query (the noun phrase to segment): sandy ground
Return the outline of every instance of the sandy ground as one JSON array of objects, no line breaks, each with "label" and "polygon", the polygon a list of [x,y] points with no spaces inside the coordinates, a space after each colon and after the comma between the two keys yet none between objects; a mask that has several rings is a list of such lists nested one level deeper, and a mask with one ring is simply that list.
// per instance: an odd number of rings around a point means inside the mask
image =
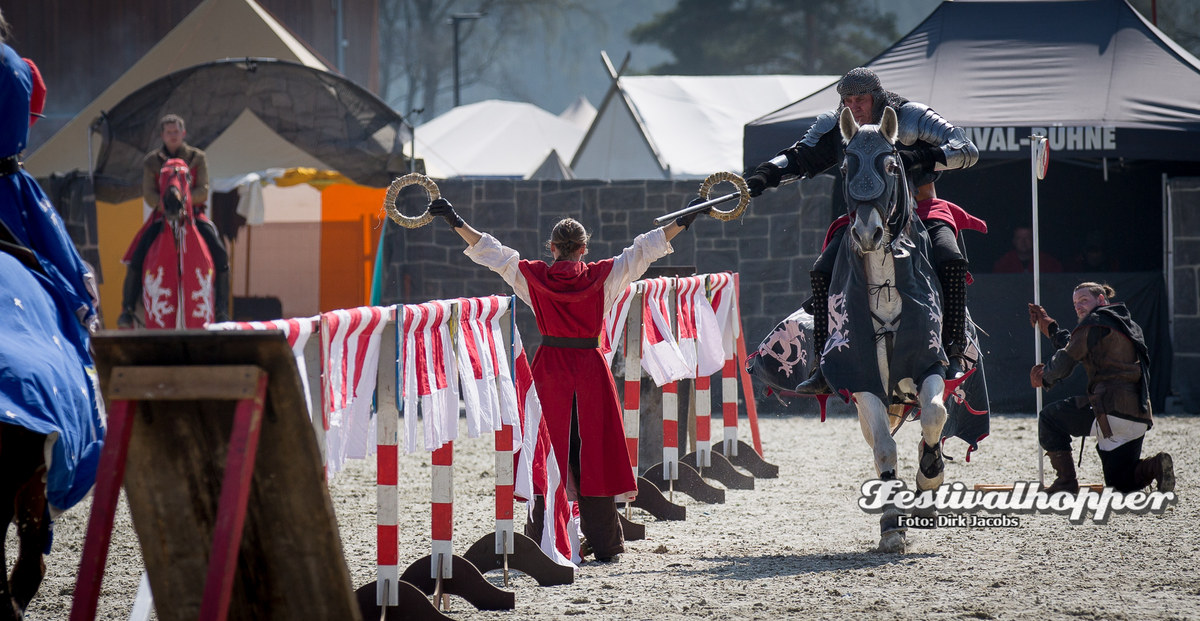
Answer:
[{"label": "sandy ground", "polygon": [[[514,573],[515,611],[483,612],[454,597],[451,616],[458,619],[579,618],[594,619],[768,619],[791,618],[988,619],[1200,619],[1200,506],[1196,473],[1200,464],[1200,417],[1160,416],[1146,440],[1145,455],[1165,449],[1175,456],[1179,502],[1161,515],[1117,515],[1105,524],[1071,524],[1065,516],[1050,514],[1019,515],[1019,527],[1006,528],[960,527],[910,531],[908,552],[901,555],[876,553],[878,518],[857,509],[860,483],[873,476],[871,457],[854,417],[842,413],[821,424],[815,416],[771,417],[760,421],[765,457],[780,467],[779,479],[758,479],[755,491],[729,490],[725,504],[705,505],[677,493],[674,499],[687,507],[687,521],[662,523],[636,509],[633,518],[646,524],[647,540],[630,542],[617,565],[587,563],[577,570],[575,584],[541,588],[530,577]],[[947,442],[947,482],[1002,484],[1037,479],[1036,428],[1032,415],[994,415],[991,434],[967,463],[961,459],[966,446],[955,438]],[[375,473],[373,461],[354,462],[330,485],[348,564],[355,587],[374,580]],[[456,442],[456,553],[493,528],[492,491],[494,464],[490,437]],[[66,619],[90,506],[90,499],[60,518],[46,579],[28,613],[29,619]],[[132,606],[142,566],[136,538],[122,502],[104,584],[99,619],[126,619]],[[426,453],[402,457],[401,478],[412,482],[401,493],[401,564],[429,554],[429,461]],[[913,480],[919,430],[909,424],[899,431],[902,477]],[[1080,475],[1084,482],[1101,482],[1099,462],[1090,440]],[[499,585],[498,571],[488,578]]]}]

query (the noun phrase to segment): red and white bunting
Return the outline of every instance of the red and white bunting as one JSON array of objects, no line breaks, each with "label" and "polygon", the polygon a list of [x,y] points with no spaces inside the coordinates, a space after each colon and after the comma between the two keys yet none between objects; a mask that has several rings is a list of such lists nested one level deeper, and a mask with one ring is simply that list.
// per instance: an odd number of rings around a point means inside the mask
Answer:
[{"label": "red and white bunting", "polygon": [[457,438],[457,424],[459,407],[458,376],[449,326],[452,304],[448,301],[432,301],[416,305],[406,305],[398,308],[397,315],[403,317],[404,349],[400,359],[403,379],[403,411],[406,431],[405,446],[407,454],[420,450],[417,443],[418,403],[423,426],[424,450],[433,451]]},{"label": "red and white bunting", "polygon": [[327,451],[327,468],[329,472],[339,471],[347,458],[365,458],[374,447],[371,416],[372,400],[376,385],[381,333],[391,313],[391,307],[360,307],[332,311],[321,315],[322,374]]},{"label": "red and white bunting", "polygon": [[676,279],[678,289],[677,306],[677,327],[681,352],[691,368],[695,369],[693,377],[709,376],[719,371],[723,365],[727,350],[723,346],[721,338],[722,331],[717,317],[708,297],[706,289],[706,276],[701,275]]},{"label": "red and white bunting", "polygon": [[678,345],[675,340],[668,305],[668,297],[673,287],[673,278],[657,278],[643,281],[644,285],[642,335],[642,366],[658,386],[691,376],[692,372],[689,368]]},{"label": "red and white bunting", "polygon": [[738,451],[737,436],[738,414],[738,363],[736,359],[736,344],[740,323],[736,292],[732,273],[723,272],[709,276],[709,288],[711,301],[721,332],[721,341],[726,355],[723,367],[721,388],[722,400],[724,455],[729,456],[736,456]]},{"label": "red and white bunting", "polygon": [[[633,475],[636,481],[639,473],[640,409],[641,352],[641,335],[637,327],[642,323],[642,306],[636,296],[641,294],[641,284],[633,283],[629,288],[635,291],[634,300],[628,304],[627,319],[624,323],[628,324],[624,330],[625,336],[625,352],[623,406],[623,423],[627,450]],[[627,496],[617,498],[618,502],[630,500]]]},{"label": "red and white bunting", "polygon": [[468,437],[477,437],[482,432],[497,431],[506,423],[511,425],[517,416],[516,396],[510,372],[506,344],[501,333],[500,318],[508,309],[510,297],[493,296],[481,298],[459,298],[457,353],[458,369],[466,414]]},{"label": "red and white bunting", "polygon": [[305,346],[314,331],[318,329],[320,321],[319,316],[304,318],[281,319],[269,321],[232,322],[209,323],[204,326],[209,330],[282,330],[293,353],[304,391],[306,404],[311,421],[313,410],[309,389],[308,376],[304,353]]},{"label": "red and white bunting", "polygon": [[601,350],[611,367],[616,350],[624,333],[626,321],[632,301],[638,290],[639,284],[635,282],[629,285],[609,310],[604,319],[604,330],[602,337]]},{"label": "red and white bunting", "polygon": [[571,538],[572,521],[570,504],[567,499],[566,487],[550,442],[548,428],[542,418],[541,407],[534,384],[531,369],[518,333],[513,335],[517,353],[514,371],[524,427],[522,444],[518,454],[515,496],[527,501],[528,513],[532,514],[535,506],[534,495],[542,495],[545,500],[542,535],[538,545],[544,553],[560,565],[571,565],[580,561],[578,537]]}]

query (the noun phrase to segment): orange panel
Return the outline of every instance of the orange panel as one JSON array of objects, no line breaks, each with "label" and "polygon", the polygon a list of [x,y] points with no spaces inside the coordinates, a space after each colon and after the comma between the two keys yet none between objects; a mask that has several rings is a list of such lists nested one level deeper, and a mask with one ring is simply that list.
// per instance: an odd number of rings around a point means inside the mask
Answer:
[{"label": "orange panel", "polygon": [[352,185],[335,184],[322,190],[321,256],[320,271],[320,308],[322,312],[365,305],[369,303],[371,281],[377,244],[382,231],[382,222],[386,215],[382,204],[386,190]]}]

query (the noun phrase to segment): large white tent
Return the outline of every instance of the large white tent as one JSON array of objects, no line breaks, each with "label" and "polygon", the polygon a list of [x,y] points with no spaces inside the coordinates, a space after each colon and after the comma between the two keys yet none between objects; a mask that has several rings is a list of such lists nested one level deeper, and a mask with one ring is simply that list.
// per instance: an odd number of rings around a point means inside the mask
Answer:
[{"label": "large white tent", "polygon": [[585,132],[585,128],[531,104],[499,100],[488,100],[457,107],[418,127],[414,131],[417,157],[424,159],[427,174],[435,178],[530,178],[546,160],[553,150],[567,160],[571,157]]},{"label": "large white tent", "polygon": [[797,76],[768,75],[764,76],[637,76],[616,78],[571,163],[576,177],[584,179],[680,179],[703,178],[715,171],[741,171],[743,126],[751,120],[833,83],[839,76],[825,75]]}]

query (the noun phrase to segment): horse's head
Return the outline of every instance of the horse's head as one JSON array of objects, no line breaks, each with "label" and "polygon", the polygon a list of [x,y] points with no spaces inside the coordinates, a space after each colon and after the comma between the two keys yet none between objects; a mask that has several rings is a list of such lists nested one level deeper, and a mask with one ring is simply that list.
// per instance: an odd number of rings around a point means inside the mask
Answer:
[{"label": "horse's head", "polygon": [[159,181],[160,201],[164,216],[169,222],[176,223],[185,218],[191,211],[190,199],[191,175],[190,169],[183,159],[173,158],[165,162],[159,173]]},{"label": "horse's head", "polygon": [[856,122],[849,109],[843,109],[840,118],[840,128],[845,144],[845,156],[842,166],[847,211],[854,216],[850,234],[858,250],[864,253],[880,249],[890,241],[889,222],[895,219],[895,209],[907,206],[908,194],[907,181],[895,145],[898,128],[896,113],[889,107],[885,107],[883,117],[879,125],[866,124],[861,126]]}]

